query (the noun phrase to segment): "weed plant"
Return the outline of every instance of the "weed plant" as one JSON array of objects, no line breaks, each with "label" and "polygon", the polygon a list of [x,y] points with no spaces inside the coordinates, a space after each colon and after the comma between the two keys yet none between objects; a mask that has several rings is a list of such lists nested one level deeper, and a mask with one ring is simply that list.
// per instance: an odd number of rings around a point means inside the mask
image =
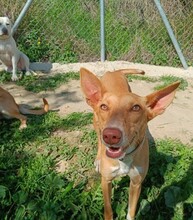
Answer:
[{"label": "weed plant", "polygon": [[[92,129],[88,128],[92,120],[92,114],[74,113],[61,118],[55,113],[51,112],[43,116],[34,116],[29,118],[28,128],[22,132],[18,131],[19,121],[1,121],[0,140],[0,205],[1,219],[102,219],[103,213],[103,202],[100,184],[100,177],[95,175],[93,163],[96,153],[96,135]],[[193,193],[193,180],[192,176],[193,168],[193,150],[177,141],[173,140],[158,140],[155,145],[150,148],[150,168],[147,176],[144,182],[137,215],[137,219],[177,219],[190,219],[193,217],[192,213]],[[115,215],[115,219],[125,219],[127,207],[129,178],[125,177],[114,181],[113,186],[113,195],[112,202]],[[59,160],[64,160],[70,165],[63,175],[56,172],[56,165]],[[58,131],[62,132],[66,135],[72,135],[75,130],[81,132],[81,138],[74,140],[75,136],[72,136],[73,141],[68,141],[62,136],[53,135]]]}]

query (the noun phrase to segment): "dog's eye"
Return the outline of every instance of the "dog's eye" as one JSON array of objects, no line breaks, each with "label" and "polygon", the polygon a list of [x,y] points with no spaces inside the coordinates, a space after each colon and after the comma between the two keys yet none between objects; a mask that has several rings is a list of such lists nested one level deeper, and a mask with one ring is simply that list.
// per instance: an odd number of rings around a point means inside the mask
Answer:
[{"label": "dog's eye", "polygon": [[6,23],[6,25],[11,25],[8,23]]},{"label": "dog's eye", "polygon": [[101,104],[100,108],[102,109],[100,110],[107,111],[108,110],[108,106],[104,104]]},{"label": "dog's eye", "polygon": [[132,111],[138,112],[141,108],[137,103],[136,106],[135,104],[132,108]]}]

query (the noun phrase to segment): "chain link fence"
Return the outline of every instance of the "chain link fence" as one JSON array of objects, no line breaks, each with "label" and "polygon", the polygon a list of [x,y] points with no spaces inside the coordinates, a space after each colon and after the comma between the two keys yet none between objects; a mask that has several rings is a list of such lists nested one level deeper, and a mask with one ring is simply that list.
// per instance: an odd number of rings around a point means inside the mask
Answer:
[{"label": "chain link fence", "polygon": [[[28,55],[31,61],[46,61],[67,63],[76,62],[100,61],[100,0],[34,0],[29,10],[23,20],[14,36],[20,49]],[[180,61],[160,16],[153,0],[105,0],[105,34],[106,60],[124,60],[134,62],[159,65],[182,66]],[[170,23],[187,62],[189,66],[193,64],[193,45],[192,41],[193,31],[193,0],[161,0],[161,3]],[[20,0],[11,1],[1,0],[0,4],[1,12],[4,13],[8,12],[13,21],[17,18],[26,1]]]}]

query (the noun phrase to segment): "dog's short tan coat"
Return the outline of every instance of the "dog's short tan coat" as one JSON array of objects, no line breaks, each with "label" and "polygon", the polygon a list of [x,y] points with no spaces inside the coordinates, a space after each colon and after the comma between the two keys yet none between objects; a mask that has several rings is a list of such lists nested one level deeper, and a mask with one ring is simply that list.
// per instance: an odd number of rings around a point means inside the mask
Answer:
[{"label": "dog's short tan coat", "polygon": [[140,97],[132,92],[124,75],[128,73],[144,74],[142,70],[130,69],[121,70],[105,73],[99,80],[95,75],[85,68],[80,68],[81,80],[81,87],[87,102],[93,109],[94,115],[94,127],[97,133],[98,139],[98,151],[95,163],[96,167],[96,170],[100,172],[102,177],[102,188],[104,200],[104,214],[105,220],[113,220],[113,214],[111,206],[111,196],[112,180],[119,175],[129,175],[130,179],[129,202],[127,218],[129,220],[134,219],[137,205],[141,190],[141,185],[147,173],[149,164],[149,149],[147,136],[146,134],[148,121],[152,119],[158,115],[162,114],[172,101],[176,90],[180,83],[177,82],[163,89],[144,97]]},{"label": "dog's short tan coat", "polygon": [[49,105],[46,99],[43,98],[44,106],[42,109],[36,110],[28,109],[23,105],[18,105],[15,101],[12,95],[7,91],[0,87],[0,119],[3,118],[16,118],[20,120],[21,122],[20,128],[18,129],[22,129],[27,127],[26,120],[27,122],[27,117],[22,114],[30,114],[41,115],[49,111]]}]

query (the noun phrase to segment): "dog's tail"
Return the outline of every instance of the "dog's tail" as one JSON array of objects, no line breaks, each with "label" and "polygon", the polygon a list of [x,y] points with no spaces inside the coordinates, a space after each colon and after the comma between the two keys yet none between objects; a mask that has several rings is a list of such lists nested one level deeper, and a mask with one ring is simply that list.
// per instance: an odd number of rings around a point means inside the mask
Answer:
[{"label": "dog's tail", "polygon": [[44,114],[49,111],[49,105],[46,99],[44,97],[43,99],[44,107],[40,109],[35,110],[31,109],[29,109],[23,105],[22,104],[18,105],[19,107],[19,109],[20,113],[25,114],[29,114],[40,115]]},{"label": "dog's tail", "polygon": [[143,75],[146,73],[142,70],[138,69],[122,69],[114,71],[116,73],[117,71],[120,75],[120,73],[123,74],[139,74]]}]

